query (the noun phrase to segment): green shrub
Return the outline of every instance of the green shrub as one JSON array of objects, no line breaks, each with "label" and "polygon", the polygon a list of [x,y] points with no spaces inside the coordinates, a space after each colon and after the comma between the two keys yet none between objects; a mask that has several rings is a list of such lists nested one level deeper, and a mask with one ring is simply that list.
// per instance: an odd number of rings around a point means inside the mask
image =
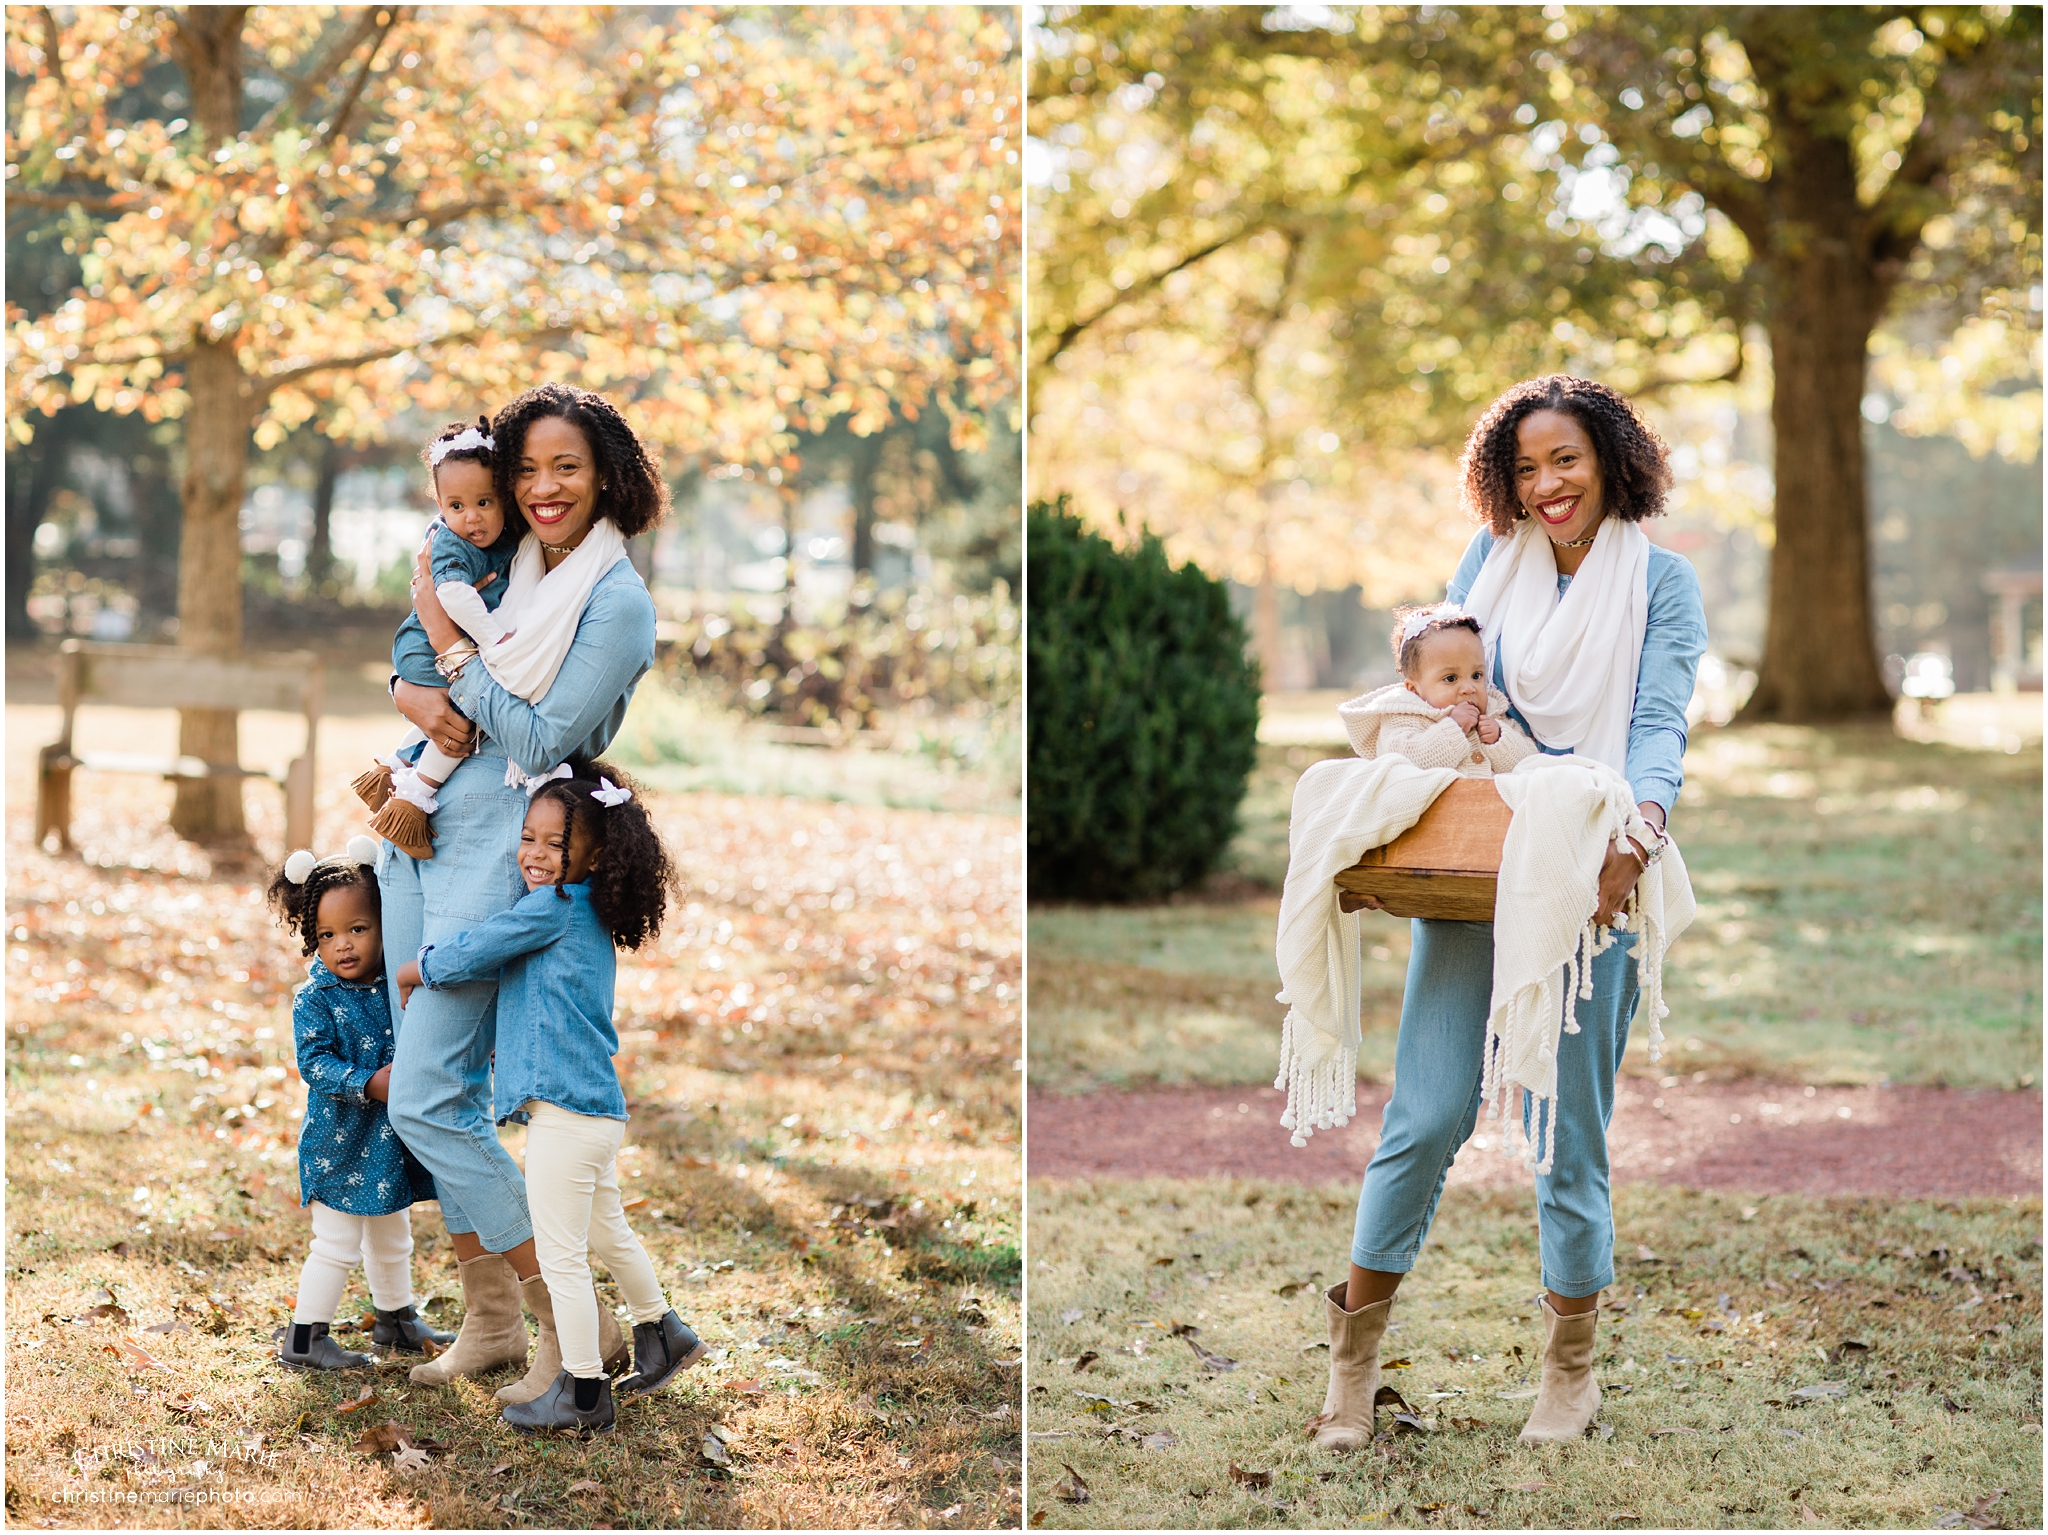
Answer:
[{"label": "green shrub", "polygon": [[1027,522],[1029,869],[1032,895],[1100,900],[1153,899],[1197,882],[1215,865],[1231,839],[1256,750],[1260,687],[1243,623],[1230,612],[1224,587],[1192,564],[1173,569],[1159,540],[1149,533],[1128,551],[1086,531],[1062,499],[1032,504]]}]

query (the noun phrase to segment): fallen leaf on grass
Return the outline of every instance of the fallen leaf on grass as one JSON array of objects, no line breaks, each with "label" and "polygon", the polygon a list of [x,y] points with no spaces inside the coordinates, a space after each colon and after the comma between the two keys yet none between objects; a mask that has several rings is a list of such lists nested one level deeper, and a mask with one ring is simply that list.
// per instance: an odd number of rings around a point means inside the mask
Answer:
[{"label": "fallen leaf on grass", "polygon": [[636,1196],[623,1202],[621,1206],[622,1210],[633,1210],[644,1206],[649,1202],[645,1196]]},{"label": "fallen leaf on grass", "polygon": [[1413,1413],[1413,1409],[1396,1388],[1387,1384],[1382,1384],[1376,1391],[1373,1403],[1373,1409],[1375,1414],[1384,1407],[1391,1407],[1397,1412]]},{"label": "fallen leaf on grass", "polygon": [[766,1394],[767,1388],[758,1381],[753,1379],[744,1379],[725,1383],[727,1389],[743,1394],[754,1395]]},{"label": "fallen leaf on grass", "polygon": [[379,1396],[371,1386],[365,1385],[358,1396],[354,1400],[337,1405],[336,1412],[342,1414],[353,1413],[377,1401]]},{"label": "fallen leaf on grass", "polygon": [[1249,1470],[1242,1468],[1234,1460],[1229,1463],[1229,1475],[1231,1480],[1252,1489],[1266,1489],[1272,1485],[1273,1475],[1272,1470]]},{"label": "fallen leaf on grass", "polygon": [[1461,1432],[1477,1431],[1483,1427],[1482,1421],[1475,1418],[1454,1418],[1447,1419],[1451,1427]]},{"label": "fallen leaf on grass", "polygon": [[194,1416],[204,1415],[213,1411],[212,1405],[203,1399],[197,1397],[190,1391],[180,1393],[166,1404],[168,1410],[173,1413]]},{"label": "fallen leaf on grass", "polygon": [[1297,1352],[1304,1354],[1318,1350],[1327,1350],[1331,1345],[1325,1340],[1303,1345]]},{"label": "fallen leaf on grass", "polygon": [[409,1472],[423,1469],[430,1464],[430,1457],[427,1452],[416,1445],[405,1445],[393,1451],[394,1469],[403,1472]]},{"label": "fallen leaf on grass", "polygon": [[78,1320],[85,1322],[92,1322],[100,1320],[113,1320],[123,1326],[129,1325],[131,1320],[130,1315],[125,1309],[114,1303],[103,1303],[94,1306],[82,1314]]},{"label": "fallen leaf on grass", "polygon": [[1071,1326],[1080,1321],[1085,1314],[1081,1309],[1072,1308],[1061,1312],[1061,1320],[1063,1324]]},{"label": "fallen leaf on grass", "polygon": [[1551,1484],[1544,1480],[1539,1479],[1512,1484],[1509,1490],[1531,1493],[1547,1489]]},{"label": "fallen leaf on grass", "polygon": [[1411,1412],[1396,1412],[1393,1418],[1393,1433],[1397,1436],[1403,1433],[1422,1435],[1429,1432],[1424,1422]]},{"label": "fallen leaf on grass", "polygon": [[701,1457],[710,1464],[719,1467],[731,1467],[731,1458],[725,1442],[715,1433],[707,1432],[703,1436],[700,1448]]},{"label": "fallen leaf on grass", "polygon": [[1522,1400],[1534,1398],[1538,1393],[1539,1388],[1531,1387],[1495,1393],[1498,1399],[1509,1400]]},{"label": "fallen leaf on grass", "polygon": [[1075,1504],[1085,1504],[1091,1499],[1087,1482],[1070,1465],[1061,1462],[1067,1474],[1066,1478],[1056,1483],[1054,1490],[1057,1497],[1064,1501]]},{"label": "fallen leaf on grass", "polygon": [[1934,1527],[1939,1529],[1958,1528],[1990,1529],[2003,1528],[2003,1522],[1995,1518],[1989,1510],[2003,1497],[2005,1489],[1999,1487],[1977,1501],[1968,1511],[1949,1511],[1937,1520]]},{"label": "fallen leaf on grass", "polygon": [[603,1492],[602,1484],[594,1480],[586,1479],[570,1484],[566,1490],[569,1494],[592,1493]]},{"label": "fallen leaf on grass", "polygon": [[1041,1508],[1033,1513],[1029,1522],[1033,1529],[1042,1526],[1047,1516],[1048,1511]]},{"label": "fallen leaf on grass", "polygon": [[1678,1435],[1697,1435],[1699,1431],[1695,1428],[1679,1426],[1675,1427],[1652,1428],[1649,1432],[1649,1437],[1660,1437]]},{"label": "fallen leaf on grass", "polygon": [[513,1463],[500,1463],[489,1468],[486,1475],[500,1475],[513,1469]]},{"label": "fallen leaf on grass", "polygon": [[158,1334],[190,1334],[194,1331],[190,1324],[182,1319],[173,1317],[161,1323],[142,1329],[145,1333]]},{"label": "fallen leaf on grass", "polygon": [[152,1370],[165,1370],[169,1368],[151,1356],[135,1339],[124,1337],[106,1346],[104,1351],[116,1354],[131,1372],[144,1372]]},{"label": "fallen leaf on grass", "polygon": [[1192,1338],[1183,1336],[1185,1340],[1204,1368],[1213,1372],[1225,1372],[1238,1369],[1238,1361],[1208,1350],[1194,1342]]},{"label": "fallen leaf on grass", "polygon": [[1826,1400],[1844,1397],[1849,1389],[1844,1382],[1822,1382],[1792,1391],[1791,1396],[1816,1400]]},{"label": "fallen leaf on grass", "polygon": [[1156,1433],[1144,1436],[1138,1441],[1143,1448],[1156,1451],[1170,1450],[1178,1445],[1179,1441],[1176,1435],[1170,1430],[1162,1430]]},{"label": "fallen leaf on grass", "polygon": [[939,1512],[935,1517],[942,1519],[952,1519],[958,1517],[964,1505],[957,1503]]},{"label": "fallen leaf on grass", "polygon": [[1382,1361],[1381,1369],[1405,1369],[1412,1368],[1412,1361],[1406,1357]]},{"label": "fallen leaf on grass", "polygon": [[1153,1266],[1171,1266],[1175,1261],[1174,1257],[1165,1257],[1155,1258],[1152,1262]]},{"label": "fallen leaf on grass", "polygon": [[1082,1373],[1099,1360],[1100,1356],[1097,1351],[1089,1350],[1080,1355],[1076,1360],[1073,1366],[1073,1373]]}]

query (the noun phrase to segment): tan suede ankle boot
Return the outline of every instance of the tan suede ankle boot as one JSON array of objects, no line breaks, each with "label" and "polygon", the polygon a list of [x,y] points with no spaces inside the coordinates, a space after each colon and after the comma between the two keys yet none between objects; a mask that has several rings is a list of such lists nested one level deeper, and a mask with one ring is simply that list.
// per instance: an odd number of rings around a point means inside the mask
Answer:
[{"label": "tan suede ankle boot", "polygon": [[1341,1281],[1324,1293],[1330,1340],[1330,1379],[1323,1409],[1308,1425],[1308,1433],[1318,1448],[1335,1451],[1352,1451],[1365,1447],[1374,1432],[1374,1402],[1380,1383],[1379,1347],[1390,1313],[1392,1298],[1351,1311],[1342,1308],[1347,1285]]},{"label": "tan suede ankle boot", "polygon": [[1540,1302],[1547,1330],[1538,1394],[1531,1417],[1519,1436],[1522,1443],[1532,1444],[1572,1440],[1581,1437],[1597,1413],[1603,1398],[1592,1367],[1599,1315],[1598,1307],[1583,1313],[1563,1316],[1553,1310],[1546,1295]]},{"label": "tan suede ankle boot", "polygon": [[387,765],[379,761],[353,781],[351,787],[372,812],[380,811],[391,796],[394,771]]},{"label": "tan suede ankle boot", "polygon": [[424,861],[434,857],[430,820],[427,813],[408,801],[394,796],[388,799],[370,822],[370,830],[417,860]]},{"label": "tan suede ankle boot", "polygon": [[529,1340],[521,1313],[519,1285],[514,1271],[501,1255],[488,1252],[460,1262],[459,1273],[464,1293],[465,1313],[455,1340],[444,1353],[411,1369],[410,1379],[419,1385],[440,1385],[460,1376],[477,1376],[506,1364],[525,1365]]}]

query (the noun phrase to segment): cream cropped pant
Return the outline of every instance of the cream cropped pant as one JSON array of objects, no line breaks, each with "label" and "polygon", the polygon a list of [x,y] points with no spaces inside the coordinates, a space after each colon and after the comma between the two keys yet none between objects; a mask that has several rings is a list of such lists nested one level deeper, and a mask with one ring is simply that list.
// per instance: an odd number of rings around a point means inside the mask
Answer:
[{"label": "cream cropped pant", "polygon": [[525,1155],[526,1190],[537,1256],[551,1298],[563,1367],[573,1375],[589,1379],[604,1374],[598,1343],[598,1318],[588,1259],[593,1252],[605,1265],[628,1302],[633,1324],[660,1320],[670,1307],[646,1251],[625,1220],[617,1177],[617,1156],[626,1126],[623,1121],[578,1114],[536,1099],[521,1106],[529,1115]]},{"label": "cream cropped pant", "polygon": [[396,1310],[413,1304],[410,1263],[413,1247],[408,1210],[377,1216],[360,1216],[336,1210],[315,1201],[308,1206],[313,1232],[313,1242],[300,1279],[293,1319],[295,1323],[333,1322],[349,1275],[359,1260],[363,1263],[374,1304],[378,1309]]}]

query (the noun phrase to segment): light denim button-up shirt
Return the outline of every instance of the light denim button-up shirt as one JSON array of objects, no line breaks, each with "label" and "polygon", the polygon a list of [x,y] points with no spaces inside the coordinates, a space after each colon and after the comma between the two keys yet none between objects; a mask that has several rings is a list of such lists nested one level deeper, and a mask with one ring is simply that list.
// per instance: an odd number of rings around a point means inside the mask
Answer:
[{"label": "light denim button-up shirt", "polygon": [[620,559],[597,581],[582,613],[571,648],[549,690],[537,704],[527,702],[499,686],[482,663],[473,660],[449,686],[450,701],[529,775],[548,771],[571,755],[598,756],[612,740],[623,720],[634,689],[654,660],[656,614],[644,584],[628,560]]},{"label": "light denim button-up shirt", "polygon": [[[1684,778],[1682,762],[1687,743],[1686,709],[1693,695],[1697,667],[1708,641],[1702,596],[1696,572],[1681,555],[1652,544],[1649,555],[1647,619],[1626,757],[1626,773],[1637,802],[1654,802],[1669,812],[1675,804]],[[1484,527],[1475,534],[1447,587],[1447,600],[1463,604],[1496,539]],[[1536,735],[1511,699],[1510,713],[1535,740]],[[1499,655],[1495,655],[1494,682],[1506,692]],[[1537,741],[1546,754],[1561,755],[1566,751]],[[1558,587],[1561,596],[1571,578],[1560,574]]]},{"label": "light denim button-up shirt", "polygon": [[426,945],[417,957],[423,985],[434,990],[498,976],[494,1098],[500,1124],[524,1116],[520,1107],[529,1100],[547,1102],[576,1114],[620,1120],[629,1119],[621,1083],[611,1060],[619,1046],[612,1019],[617,960],[612,938],[592,906],[588,883],[540,887],[450,943]]}]

